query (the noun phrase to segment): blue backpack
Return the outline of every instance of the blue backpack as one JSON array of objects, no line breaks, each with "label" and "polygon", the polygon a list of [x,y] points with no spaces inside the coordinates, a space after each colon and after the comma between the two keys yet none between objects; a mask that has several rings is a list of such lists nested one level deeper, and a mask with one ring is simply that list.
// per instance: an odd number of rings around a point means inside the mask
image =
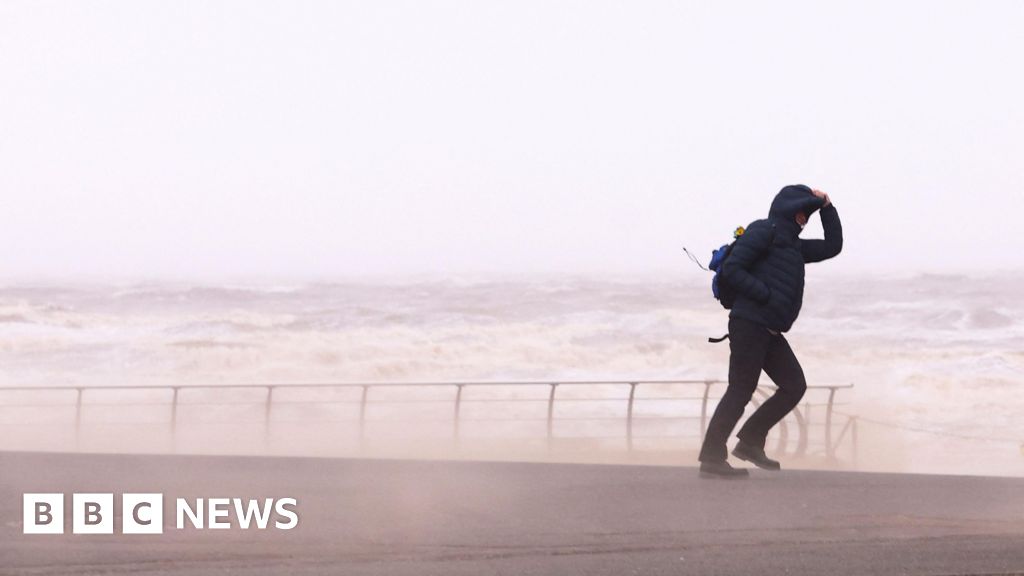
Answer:
[{"label": "blue backpack", "polygon": [[733,235],[733,242],[722,246],[712,252],[712,257],[708,265],[708,269],[714,272],[712,283],[712,291],[714,296],[721,304],[726,309],[731,309],[735,300],[736,295],[735,290],[720,278],[722,266],[730,254],[736,242],[745,231],[744,227],[740,226],[735,229]]},{"label": "blue backpack", "polygon": [[[731,309],[736,299],[736,294],[735,289],[722,279],[720,277],[721,270],[724,263],[731,253],[734,246],[738,240],[745,232],[745,228],[741,226],[735,229],[733,235],[734,238],[732,243],[722,246],[712,252],[712,257],[707,268],[715,273],[712,282],[712,291],[714,296],[721,304],[726,309]],[[774,242],[774,224],[772,227],[772,242]]]},{"label": "blue backpack", "polygon": [[[684,248],[690,258],[700,267],[715,273],[712,282],[712,293],[725,309],[731,309],[736,299],[735,289],[722,279],[720,275],[723,265],[731,253],[736,241],[745,233],[745,228],[741,226],[735,229],[733,234],[734,238],[730,244],[723,245],[712,253],[712,257],[706,269]],[[720,343],[730,336],[726,334],[718,338],[707,338],[710,343]],[[773,223],[771,244],[774,244],[775,228]]]}]

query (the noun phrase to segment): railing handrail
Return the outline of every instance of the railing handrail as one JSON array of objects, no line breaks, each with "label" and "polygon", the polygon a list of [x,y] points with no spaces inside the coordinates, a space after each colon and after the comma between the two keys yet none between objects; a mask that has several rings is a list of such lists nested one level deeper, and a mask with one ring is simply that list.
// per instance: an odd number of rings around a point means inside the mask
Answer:
[{"label": "railing handrail", "polygon": [[[634,379],[602,380],[552,380],[470,381],[422,381],[400,382],[393,381],[373,382],[319,382],[315,383],[293,382],[237,383],[223,384],[219,383],[179,384],[63,385],[27,386],[0,386],[0,391],[117,390],[203,389],[276,388],[294,387],[299,388],[377,387],[430,386],[517,386],[586,385],[677,384],[726,384],[728,380],[715,378],[705,379],[658,379],[654,380]],[[808,384],[807,389],[844,389],[853,387],[852,383],[844,384]]]}]

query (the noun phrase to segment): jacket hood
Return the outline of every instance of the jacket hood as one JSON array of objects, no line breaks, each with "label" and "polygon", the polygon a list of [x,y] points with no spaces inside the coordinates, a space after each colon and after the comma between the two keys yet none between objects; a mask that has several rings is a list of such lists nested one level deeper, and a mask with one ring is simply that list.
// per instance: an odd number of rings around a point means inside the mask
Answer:
[{"label": "jacket hood", "polygon": [[799,227],[795,221],[795,215],[799,212],[803,211],[808,220],[814,212],[822,207],[824,200],[815,196],[810,188],[804,185],[790,185],[781,189],[773,200],[769,213],[769,219],[792,223],[799,234]]}]

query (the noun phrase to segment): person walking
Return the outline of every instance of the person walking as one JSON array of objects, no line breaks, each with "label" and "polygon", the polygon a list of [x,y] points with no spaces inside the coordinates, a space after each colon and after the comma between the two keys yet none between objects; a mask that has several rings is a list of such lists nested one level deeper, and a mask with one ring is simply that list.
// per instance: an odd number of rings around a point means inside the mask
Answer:
[{"label": "person walking", "polygon": [[[801,185],[791,185],[783,188],[774,198],[767,218],[752,222],[736,242],[722,266],[720,278],[737,292],[727,323],[730,346],[728,386],[709,423],[699,456],[701,477],[714,478],[747,477],[748,470],[731,466],[727,460],[727,440],[741,417],[755,390],[763,369],[778,388],[747,420],[737,434],[739,440],[732,452],[734,456],[767,470],[780,470],[780,464],[766,455],[764,448],[768,431],[796,406],[806,391],[806,380],[801,367],[784,335],[797,319],[802,305],[805,264],[833,258],[841,252],[843,241],[841,221],[827,193]],[[813,213],[820,210],[825,239],[800,240],[799,234]]]}]

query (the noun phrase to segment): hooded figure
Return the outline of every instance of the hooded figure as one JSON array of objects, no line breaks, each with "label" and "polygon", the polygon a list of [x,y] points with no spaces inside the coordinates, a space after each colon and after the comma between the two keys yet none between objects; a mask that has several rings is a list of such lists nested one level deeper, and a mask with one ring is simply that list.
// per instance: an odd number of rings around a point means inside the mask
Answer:
[{"label": "hooded figure", "polygon": [[[791,185],[783,188],[775,197],[771,205],[768,218],[751,223],[735,245],[721,270],[722,281],[731,285],[737,293],[730,315],[755,322],[778,332],[788,332],[801,310],[804,285],[804,264],[821,261],[836,256],[842,249],[842,231],[840,221],[834,205],[822,208],[824,200],[814,195],[809,187],[802,185]],[[800,213],[804,223],[820,208],[825,240],[802,240],[798,237],[803,227],[798,221]]]},{"label": "hooded figure", "polygon": [[[806,390],[806,381],[801,367],[783,333],[790,329],[800,312],[804,287],[804,268],[806,263],[821,261],[836,256],[842,249],[842,229],[836,208],[802,184],[784,187],[775,197],[768,218],[752,222],[736,242],[720,271],[721,281],[728,283],[736,293],[729,317],[729,384],[708,425],[699,458],[701,477],[743,477],[749,475],[747,469],[733,468],[727,461],[727,439],[738,422],[757,387],[762,370],[779,387],[747,420],[737,434],[739,441],[731,454],[765,469],[779,470],[780,463],[766,456],[764,449],[768,432],[798,404]],[[799,235],[810,216],[820,209],[825,239],[801,240]]]}]

